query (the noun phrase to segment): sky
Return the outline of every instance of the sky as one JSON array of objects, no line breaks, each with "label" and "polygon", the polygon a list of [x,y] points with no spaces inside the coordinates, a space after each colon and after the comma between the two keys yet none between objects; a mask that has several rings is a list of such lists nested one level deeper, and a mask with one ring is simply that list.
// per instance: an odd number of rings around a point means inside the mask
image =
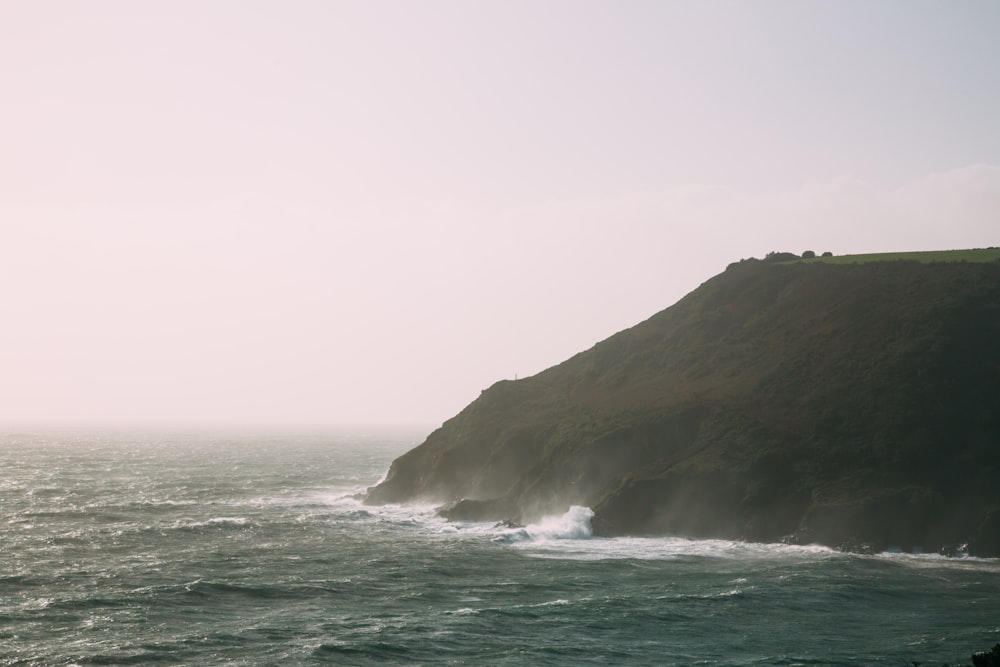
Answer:
[{"label": "sky", "polygon": [[734,261],[777,251],[855,253],[997,246],[1000,242],[1000,5],[993,1],[772,1],[273,0],[0,0],[0,422],[294,425],[440,425],[498,380],[532,375],[667,307]]}]

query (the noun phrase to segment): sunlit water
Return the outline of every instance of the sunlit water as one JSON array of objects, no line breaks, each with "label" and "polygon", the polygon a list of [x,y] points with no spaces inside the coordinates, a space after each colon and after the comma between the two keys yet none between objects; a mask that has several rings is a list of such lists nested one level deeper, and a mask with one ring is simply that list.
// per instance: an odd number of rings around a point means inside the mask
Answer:
[{"label": "sunlit water", "polygon": [[901,555],[855,556],[819,548],[676,539],[598,539],[589,536],[589,510],[581,508],[522,529],[444,522],[428,507],[364,507],[353,495],[379,479],[392,458],[420,440],[420,435],[311,434],[282,436],[23,433],[6,432],[0,440],[0,665],[176,664],[193,665],[394,664],[515,665],[618,664],[649,665],[898,665],[968,662],[970,653],[1000,643],[1000,561]]}]

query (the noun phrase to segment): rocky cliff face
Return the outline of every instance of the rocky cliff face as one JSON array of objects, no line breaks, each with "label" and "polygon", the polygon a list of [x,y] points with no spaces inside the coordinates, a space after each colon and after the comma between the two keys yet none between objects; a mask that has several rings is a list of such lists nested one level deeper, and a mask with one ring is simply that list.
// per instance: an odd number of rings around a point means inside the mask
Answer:
[{"label": "rocky cliff face", "polygon": [[970,553],[1000,555],[1000,264],[885,262],[850,265],[748,262],[733,265],[670,308],[533,377],[497,383],[418,446],[394,461],[385,482],[369,490],[368,503],[428,500],[446,503],[443,513],[454,518],[527,520],[581,503],[595,509],[594,531],[603,535],[671,534],[931,550],[968,544]]}]

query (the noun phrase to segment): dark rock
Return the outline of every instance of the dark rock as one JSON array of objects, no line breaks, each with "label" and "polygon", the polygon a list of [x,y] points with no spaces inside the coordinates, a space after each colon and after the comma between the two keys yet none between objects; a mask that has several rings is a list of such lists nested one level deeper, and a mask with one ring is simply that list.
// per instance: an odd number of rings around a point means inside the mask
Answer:
[{"label": "dark rock", "polygon": [[945,544],[938,551],[938,555],[954,558],[968,556],[968,544]]},{"label": "dark rock", "polygon": [[987,556],[1000,554],[1000,508],[993,508],[987,512],[984,518],[977,528],[974,535],[967,545],[968,555],[977,556]]},{"label": "dark rock", "polygon": [[973,654],[971,658],[974,667],[1000,667],[1000,644],[996,644],[990,652],[978,652]]},{"label": "dark rock", "polygon": [[747,261],[732,265],[670,308],[533,377],[496,383],[414,449],[395,460],[384,482],[368,491],[367,503],[428,500],[451,504],[441,512],[456,519],[529,521],[579,504],[593,508],[595,535],[677,534],[775,541],[784,538],[800,542],[933,552],[967,543],[970,555],[1000,556],[1000,358],[1000,264],[889,262],[846,264]]},{"label": "dark rock", "polygon": [[463,499],[446,505],[436,510],[439,515],[450,520],[467,521],[495,521],[499,520],[503,523],[516,523],[516,518],[519,514],[516,504],[505,498],[496,498],[483,500],[469,499]]},{"label": "dark rock", "polygon": [[873,545],[866,543],[849,541],[835,546],[836,550],[848,553],[863,555],[873,555],[879,551]]}]

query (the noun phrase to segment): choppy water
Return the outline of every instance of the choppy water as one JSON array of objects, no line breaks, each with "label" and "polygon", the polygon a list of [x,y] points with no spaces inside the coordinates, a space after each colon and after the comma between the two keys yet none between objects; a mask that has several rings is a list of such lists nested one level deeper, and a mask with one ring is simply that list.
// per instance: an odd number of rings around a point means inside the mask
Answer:
[{"label": "choppy water", "polygon": [[583,507],[522,530],[443,522],[428,507],[364,507],[352,496],[382,476],[392,458],[420,440],[420,435],[312,434],[307,435],[89,434],[7,432],[0,439],[0,665],[182,664],[187,665],[402,664],[509,665],[622,664],[645,665],[899,665],[968,662],[970,653],[1000,643],[1000,561],[895,555],[864,557],[814,548],[676,539],[597,539],[589,537],[588,511]]}]

